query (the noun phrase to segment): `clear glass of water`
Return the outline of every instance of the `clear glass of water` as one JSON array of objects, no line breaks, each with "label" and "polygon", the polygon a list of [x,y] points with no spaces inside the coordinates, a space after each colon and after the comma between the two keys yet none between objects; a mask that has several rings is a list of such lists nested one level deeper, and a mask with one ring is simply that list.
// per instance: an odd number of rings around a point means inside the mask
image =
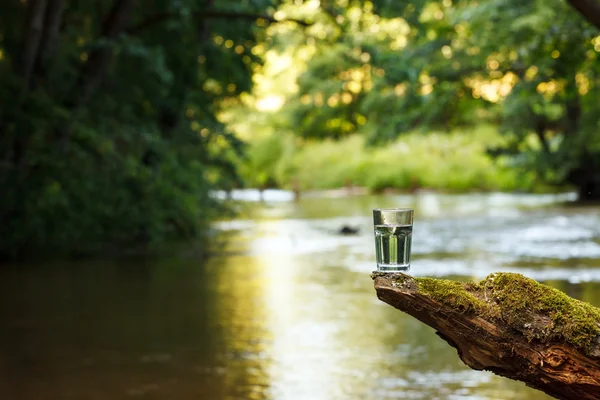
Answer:
[{"label": "clear glass of water", "polygon": [[398,208],[394,209],[373,209],[377,266],[377,270],[389,272],[400,271],[404,272],[410,269],[411,248],[414,210],[411,208]]}]

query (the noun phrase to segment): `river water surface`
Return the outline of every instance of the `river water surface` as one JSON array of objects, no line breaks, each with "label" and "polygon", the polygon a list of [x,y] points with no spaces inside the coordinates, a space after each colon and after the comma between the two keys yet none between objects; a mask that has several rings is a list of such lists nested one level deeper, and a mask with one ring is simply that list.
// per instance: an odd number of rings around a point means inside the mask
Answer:
[{"label": "river water surface", "polygon": [[[267,192],[265,204],[245,202],[246,218],[216,223],[216,234],[227,241],[207,263],[190,251],[180,251],[174,256],[155,259],[58,263],[0,268],[0,400],[137,399],[272,399],[277,400],[318,399],[546,399],[550,397],[516,382],[464,367],[453,349],[435,335],[433,330],[376,299],[369,274],[374,267],[374,244],[370,209],[377,207],[415,207],[412,274],[465,280],[483,278],[493,271],[517,271],[600,307],[600,208],[562,205],[572,195],[434,194],[338,197],[334,196],[305,197],[298,203],[290,201],[286,192]],[[342,236],[336,233],[344,224],[361,229],[357,236]],[[253,193],[235,193],[246,198]]]}]

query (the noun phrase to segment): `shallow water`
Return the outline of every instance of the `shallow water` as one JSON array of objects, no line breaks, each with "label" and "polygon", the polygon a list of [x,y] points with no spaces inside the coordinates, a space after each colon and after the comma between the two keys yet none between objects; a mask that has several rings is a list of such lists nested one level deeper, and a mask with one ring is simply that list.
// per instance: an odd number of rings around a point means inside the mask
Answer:
[{"label": "shallow water", "polygon": [[[215,399],[549,399],[546,395],[486,372],[472,371],[462,364],[452,349],[426,326],[377,300],[368,275],[374,264],[374,244],[370,211],[374,207],[413,206],[415,210],[412,274],[477,280],[494,271],[519,271],[600,307],[600,208],[560,205],[572,195],[548,196],[490,194],[455,195],[423,194],[408,196],[305,197],[298,203],[291,202],[287,193],[267,192],[265,204],[252,203],[245,219],[219,222],[215,227],[228,244],[219,249],[221,254],[204,263],[190,251],[162,259],[83,262],[4,268],[0,273],[0,380],[0,399]],[[335,232],[345,224],[361,229],[357,236],[339,236]],[[255,193],[240,192],[234,196],[258,199]]]}]

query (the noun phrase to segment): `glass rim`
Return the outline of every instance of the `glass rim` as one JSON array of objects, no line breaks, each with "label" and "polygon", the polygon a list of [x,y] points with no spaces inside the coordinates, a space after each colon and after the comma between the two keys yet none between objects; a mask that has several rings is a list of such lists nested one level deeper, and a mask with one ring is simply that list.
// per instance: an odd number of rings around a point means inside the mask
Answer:
[{"label": "glass rim", "polygon": [[414,211],[414,208],[374,208],[373,211]]}]

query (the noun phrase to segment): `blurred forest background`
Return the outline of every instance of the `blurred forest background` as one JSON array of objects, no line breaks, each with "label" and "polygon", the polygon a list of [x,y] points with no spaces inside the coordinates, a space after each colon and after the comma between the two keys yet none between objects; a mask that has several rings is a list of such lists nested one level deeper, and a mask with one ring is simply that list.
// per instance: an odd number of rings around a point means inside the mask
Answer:
[{"label": "blurred forest background", "polygon": [[215,190],[248,187],[306,190],[358,186],[372,190],[425,188],[449,191],[536,191],[577,190],[580,200],[600,199],[600,63],[599,5],[592,0],[566,2],[562,0],[507,1],[425,0],[410,1],[292,0],[109,0],[89,2],[70,0],[8,0],[0,4],[0,255],[14,257],[36,249],[66,253],[86,253],[112,246],[162,242],[170,237],[203,237],[212,219],[228,211],[213,195]]}]

